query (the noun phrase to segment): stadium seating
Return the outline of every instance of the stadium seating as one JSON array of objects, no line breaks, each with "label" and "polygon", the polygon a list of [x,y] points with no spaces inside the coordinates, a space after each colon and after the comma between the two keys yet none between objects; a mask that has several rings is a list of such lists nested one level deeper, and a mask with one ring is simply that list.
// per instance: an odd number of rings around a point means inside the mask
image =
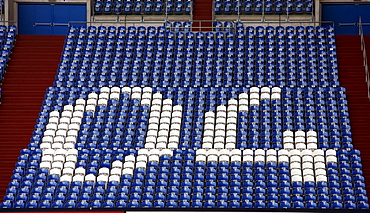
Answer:
[{"label": "stadium seating", "polygon": [[70,28],[66,41],[54,86],[48,88],[28,148],[22,149],[1,208],[229,208],[365,209],[369,208],[362,169],[361,153],[353,147],[345,88],[339,85],[334,33],[332,27],[245,27],[240,23],[217,23],[215,32],[192,32],[189,23],[172,23],[159,27],[108,27]]},{"label": "stadium seating", "polygon": [[179,15],[186,14],[190,14],[192,6],[192,1],[190,0],[147,0],[143,1],[137,0],[133,1],[129,0],[94,0],[94,15],[106,14],[127,15],[134,14],[138,15],[145,14],[149,15],[154,14],[158,15],[169,14],[174,14]]},{"label": "stadium seating", "polygon": [[[335,41],[332,27],[327,31],[322,27],[315,28],[311,27],[289,27],[285,28],[281,27],[273,28],[232,26],[231,22],[226,23],[219,27],[220,22],[215,22],[216,32],[189,32],[191,24],[177,22],[170,26],[155,28],[136,27],[120,28],[110,27],[70,29],[54,86],[128,86],[132,87],[137,86],[237,86],[320,86],[324,87],[333,86],[339,86]],[[236,33],[230,30],[236,28]]]},{"label": "stadium seating", "polygon": [[313,0],[215,0],[214,2],[215,14],[243,14],[263,14],[267,15],[272,14],[313,14]]},{"label": "stadium seating", "polygon": [[14,45],[16,34],[16,26],[12,25],[8,27],[4,26],[5,25],[0,25],[0,53],[1,51],[0,60],[0,83],[1,83],[4,77],[6,66],[10,59],[11,50],[12,50]]}]

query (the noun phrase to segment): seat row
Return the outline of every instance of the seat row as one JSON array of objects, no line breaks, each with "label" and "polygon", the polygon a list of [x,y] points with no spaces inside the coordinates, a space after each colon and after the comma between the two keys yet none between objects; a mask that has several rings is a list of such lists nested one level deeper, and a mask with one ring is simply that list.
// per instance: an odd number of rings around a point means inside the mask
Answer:
[{"label": "seat row", "polygon": [[305,13],[312,14],[314,10],[313,0],[216,0],[214,3],[214,8],[215,14],[221,14],[225,15],[230,14],[264,14],[268,15],[269,14],[300,14]]},{"label": "seat row", "polygon": [[[215,14],[263,14],[300,14],[305,13],[312,14],[314,10],[314,5],[312,0],[216,0],[214,3],[214,10]],[[127,15],[134,14],[148,14],[146,15],[155,14],[159,15],[166,14],[189,14],[191,13],[193,1],[187,0],[178,0],[174,1],[170,0],[158,0],[154,1],[148,0],[144,1],[118,0],[94,0],[94,15],[107,14],[117,14],[115,15],[123,14]]]},{"label": "seat row", "polygon": [[155,0],[157,1],[147,0],[143,1],[137,0],[133,1],[129,0],[121,1],[123,0],[94,0],[94,15],[106,14],[127,15],[133,14],[140,15],[144,14],[149,15],[153,14],[157,15],[170,14],[174,14],[178,15],[189,14],[191,13],[193,1],[189,0]]}]

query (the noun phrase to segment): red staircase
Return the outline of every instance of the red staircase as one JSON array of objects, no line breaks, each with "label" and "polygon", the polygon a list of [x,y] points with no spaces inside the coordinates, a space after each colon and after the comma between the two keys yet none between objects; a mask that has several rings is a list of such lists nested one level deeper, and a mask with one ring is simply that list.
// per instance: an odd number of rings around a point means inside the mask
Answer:
[{"label": "red staircase", "polygon": [[32,135],[44,96],[47,87],[52,86],[60,60],[61,54],[63,47],[65,36],[32,36],[18,35],[16,41],[2,86],[2,102],[0,105],[0,148],[1,152],[0,159],[0,166],[1,170],[0,177],[0,202],[3,199],[13,170],[21,149],[26,148]]},{"label": "red staircase", "polygon": [[[194,1],[193,16],[193,21],[195,21],[193,24],[193,30],[196,31],[212,31],[212,23],[213,5],[213,1],[211,0],[196,0]],[[205,21],[206,22],[201,22],[201,21]]]},{"label": "red staircase", "polygon": [[[355,148],[361,151],[363,170],[366,181],[366,188],[369,195],[370,192],[370,148],[369,144],[370,140],[370,101],[367,96],[367,85],[365,81],[365,70],[363,64],[363,57],[361,49],[361,45],[360,36],[356,35],[338,35],[336,38],[337,49],[339,68],[339,74],[341,86],[346,88],[346,92],[348,101],[350,118],[351,122],[353,143]],[[370,39],[367,44],[370,46]]]}]

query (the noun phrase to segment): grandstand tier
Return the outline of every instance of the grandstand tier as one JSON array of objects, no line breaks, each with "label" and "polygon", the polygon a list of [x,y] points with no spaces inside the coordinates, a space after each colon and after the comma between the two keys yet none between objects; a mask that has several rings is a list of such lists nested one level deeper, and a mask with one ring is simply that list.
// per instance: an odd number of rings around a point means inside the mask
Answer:
[{"label": "grandstand tier", "polygon": [[54,86],[47,89],[28,148],[22,149],[1,206],[5,208],[196,208],[288,208],[325,209],[369,209],[362,167],[361,153],[353,145],[346,91],[339,83],[335,40],[333,27],[245,27],[240,23],[216,23],[216,32],[192,32],[187,23],[168,23],[159,27],[71,27],[67,35]]}]

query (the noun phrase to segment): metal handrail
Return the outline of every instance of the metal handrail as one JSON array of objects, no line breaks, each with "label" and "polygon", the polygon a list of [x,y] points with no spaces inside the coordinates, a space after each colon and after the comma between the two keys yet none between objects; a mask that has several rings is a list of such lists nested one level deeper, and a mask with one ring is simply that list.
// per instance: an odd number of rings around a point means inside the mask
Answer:
[{"label": "metal handrail", "polygon": [[365,80],[367,84],[368,95],[369,101],[370,99],[370,78],[369,74],[367,58],[366,47],[363,31],[362,22],[362,18],[360,15],[359,20],[359,24],[358,22],[359,29],[359,33],[361,40],[361,49],[363,53],[363,65],[365,69]]},{"label": "metal handrail", "polygon": [[[98,25],[103,26],[101,25],[110,24],[120,24],[123,26],[139,26],[144,23],[146,24],[162,25],[169,29],[171,31],[176,28],[180,27],[171,27],[165,25],[166,21],[167,20],[159,21],[146,21],[144,22],[144,20],[138,21],[131,21],[123,20],[125,21],[117,20],[115,21],[91,21],[87,22],[81,21],[72,21],[68,23],[69,27],[74,24],[87,24],[87,26]],[[300,25],[307,24],[313,24],[313,26],[318,26],[322,24],[329,24],[333,26],[334,26],[334,22],[330,21],[310,22],[299,21],[293,22],[283,22],[283,23],[278,21],[276,22],[264,22],[242,21],[230,21],[234,24],[233,25],[230,30],[235,32],[236,28],[235,27],[236,23],[250,24],[254,24],[263,23],[268,25],[266,26],[281,26],[281,24],[288,24],[286,23],[292,24],[296,24]],[[191,25],[191,30],[196,30],[207,29],[207,31],[213,31],[217,28],[219,31],[219,27],[215,27],[213,24],[210,26],[204,26],[204,23],[209,23],[209,22],[213,23],[217,21],[208,20],[202,21],[194,20],[188,22],[193,23],[199,23],[199,25],[197,26]],[[184,28],[185,27],[181,27],[180,28]]]}]

